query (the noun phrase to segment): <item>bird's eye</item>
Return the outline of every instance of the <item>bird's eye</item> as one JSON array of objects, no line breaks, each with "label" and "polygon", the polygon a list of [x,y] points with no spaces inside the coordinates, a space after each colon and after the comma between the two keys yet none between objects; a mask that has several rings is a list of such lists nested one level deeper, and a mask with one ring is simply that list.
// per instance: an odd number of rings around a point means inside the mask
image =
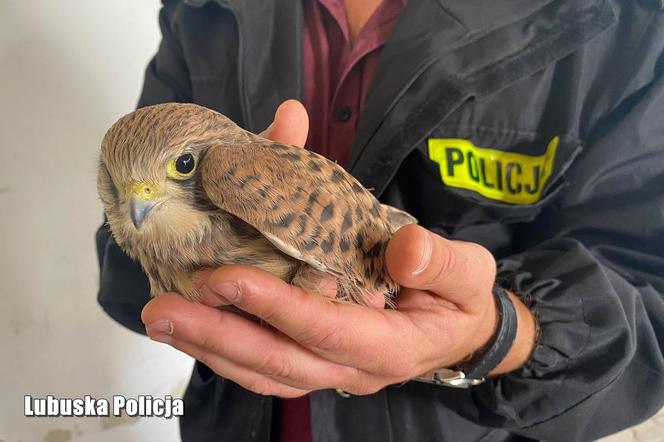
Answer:
[{"label": "bird's eye", "polygon": [[182,155],[176,159],[175,166],[176,170],[181,174],[185,175],[190,173],[193,171],[195,164],[193,155],[189,153]]},{"label": "bird's eye", "polygon": [[176,158],[168,162],[167,169],[167,175],[171,178],[181,180],[186,179],[192,176],[196,166],[196,161],[194,156],[190,153],[185,153]]}]

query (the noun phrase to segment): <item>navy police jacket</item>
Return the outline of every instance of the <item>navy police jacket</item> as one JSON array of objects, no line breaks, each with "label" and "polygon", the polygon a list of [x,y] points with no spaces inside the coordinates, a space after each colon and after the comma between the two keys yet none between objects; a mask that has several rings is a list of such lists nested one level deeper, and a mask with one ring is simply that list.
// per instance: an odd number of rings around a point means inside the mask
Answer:
[{"label": "navy police jacket", "polygon": [[[361,116],[349,171],[384,202],[409,210],[426,227],[446,237],[478,242],[492,251],[498,262],[498,282],[527,299],[538,317],[542,333],[530,361],[520,370],[466,390],[409,382],[368,396],[343,398],[332,390],[311,393],[313,441],[492,441],[537,439],[568,441],[593,439],[643,421],[664,405],[664,17],[662,0],[410,0],[384,49]],[[266,128],[282,100],[302,97],[302,0],[167,0],[159,16],[163,40],[149,65],[139,106],[165,102],[194,102],[219,111],[253,132]],[[275,399],[250,393],[197,362],[185,398],[185,415],[181,420],[181,437],[187,441],[269,441]],[[96,233],[101,275],[99,301],[109,315],[133,330],[144,332],[139,313],[149,297],[146,276],[117,246],[105,225]]]}]

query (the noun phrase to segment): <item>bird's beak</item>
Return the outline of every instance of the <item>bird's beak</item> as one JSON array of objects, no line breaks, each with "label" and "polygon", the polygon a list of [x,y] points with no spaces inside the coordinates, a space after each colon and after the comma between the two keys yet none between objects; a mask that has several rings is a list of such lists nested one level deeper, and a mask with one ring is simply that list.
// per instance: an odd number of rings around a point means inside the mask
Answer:
[{"label": "bird's beak", "polygon": [[152,210],[164,200],[160,197],[154,186],[143,183],[133,183],[129,185],[128,184],[129,208],[130,215],[132,222],[137,229],[140,229],[142,225]]},{"label": "bird's beak", "polygon": [[132,197],[129,202],[130,214],[131,219],[134,225],[138,229],[140,229],[147,216],[148,216],[151,210],[158,204],[158,200],[150,201],[144,201],[139,199],[135,197]]}]

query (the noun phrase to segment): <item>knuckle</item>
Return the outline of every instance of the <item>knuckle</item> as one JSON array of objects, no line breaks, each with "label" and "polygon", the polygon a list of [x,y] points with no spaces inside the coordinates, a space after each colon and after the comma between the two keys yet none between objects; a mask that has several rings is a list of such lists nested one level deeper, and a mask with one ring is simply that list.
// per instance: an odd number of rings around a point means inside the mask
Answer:
[{"label": "knuckle", "polygon": [[[272,303],[272,302],[265,305],[262,305],[259,312],[257,312],[257,316],[258,316],[266,322],[274,325],[284,319],[283,305],[279,303]],[[295,299],[296,294],[292,286],[286,284],[286,290],[287,292],[285,297],[288,299]],[[250,291],[245,290],[249,295]]]},{"label": "knuckle", "polygon": [[318,349],[322,351],[331,352],[338,350],[342,344],[341,334],[337,326],[333,324],[322,329],[319,333],[315,334],[307,339],[305,345]]},{"label": "knuckle", "polygon": [[219,353],[219,343],[216,341],[217,340],[209,335],[205,335],[201,338],[200,342],[200,346],[209,352],[215,354]]},{"label": "knuckle", "polygon": [[[219,335],[210,331],[211,329],[206,327],[206,328],[201,330],[201,331],[198,335],[198,345],[203,349],[213,354],[221,354],[222,350],[222,346]],[[225,326],[224,320],[222,315],[219,315],[214,325],[214,330],[219,329],[223,329]]]},{"label": "knuckle", "polygon": [[259,315],[263,320],[269,323],[273,323],[276,317],[277,312],[277,308],[272,305],[268,305],[270,306],[265,306],[262,310]]},{"label": "knuckle", "polygon": [[317,322],[297,336],[292,337],[304,346],[326,352],[334,352],[342,348],[344,341],[343,331],[337,319],[339,315],[337,303],[328,303],[326,306],[326,312]]},{"label": "knuckle", "polygon": [[277,352],[269,352],[260,363],[257,368],[257,371],[272,377],[287,378],[292,374],[292,369],[290,360],[281,353]]},{"label": "knuckle", "polygon": [[440,259],[438,261],[438,266],[434,280],[445,277],[448,275],[452,274],[455,268],[457,259],[453,248],[448,246],[448,247],[441,247]]}]

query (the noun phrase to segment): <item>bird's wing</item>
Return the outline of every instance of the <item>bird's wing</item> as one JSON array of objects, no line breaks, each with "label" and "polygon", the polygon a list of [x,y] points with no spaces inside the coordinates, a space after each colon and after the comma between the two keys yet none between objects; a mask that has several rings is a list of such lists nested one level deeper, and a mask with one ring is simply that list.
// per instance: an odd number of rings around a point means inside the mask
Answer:
[{"label": "bird's wing", "polygon": [[363,277],[362,260],[375,246],[382,245],[389,239],[391,228],[386,209],[353,177],[335,163],[315,153],[293,146],[259,140],[251,144],[210,147],[202,163],[202,181],[204,190],[212,203],[252,225],[281,251],[324,272],[359,279]]}]

